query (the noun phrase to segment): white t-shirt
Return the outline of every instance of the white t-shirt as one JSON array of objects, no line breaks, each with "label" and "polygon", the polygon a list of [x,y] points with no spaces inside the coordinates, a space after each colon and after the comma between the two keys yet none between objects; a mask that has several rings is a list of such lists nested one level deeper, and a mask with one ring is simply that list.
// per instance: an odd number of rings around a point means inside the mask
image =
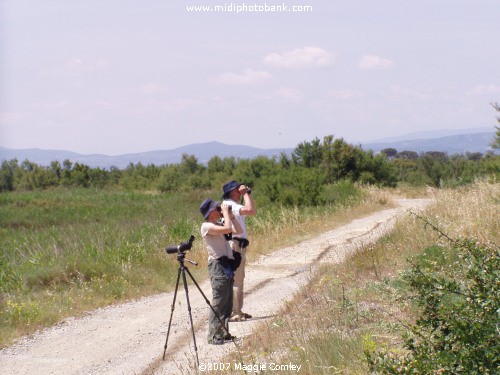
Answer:
[{"label": "white t-shirt", "polygon": [[235,237],[243,238],[247,238],[247,232],[245,218],[246,216],[240,214],[240,210],[245,207],[244,206],[232,200],[228,199],[223,201],[223,203],[231,205],[233,213],[241,226],[242,232]]},{"label": "white t-shirt", "polygon": [[204,222],[201,226],[201,233],[202,237],[207,249],[208,253],[208,261],[217,259],[223,256],[226,256],[231,259],[233,258],[232,250],[228,242],[223,235],[212,235],[207,233],[213,225],[214,227],[216,224],[209,222]]}]

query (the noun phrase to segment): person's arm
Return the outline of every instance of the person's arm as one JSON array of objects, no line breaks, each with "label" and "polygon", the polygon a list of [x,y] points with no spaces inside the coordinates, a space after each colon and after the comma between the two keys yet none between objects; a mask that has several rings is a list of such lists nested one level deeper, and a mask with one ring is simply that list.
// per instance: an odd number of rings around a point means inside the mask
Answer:
[{"label": "person's arm", "polygon": [[232,224],[232,234],[237,236],[243,233],[243,230],[241,226],[240,222],[236,217],[235,219],[234,213],[231,220]]},{"label": "person's arm", "polygon": [[240,192],[243,196],[244,204],[242,208],[240,209],[239,214],[242,216],[252,216],[256,214],[256,209],[251,192],[248,191],[250,190],[247,186],[243,185],[240,185],[239,190]]},{"label": "person's arm", "polygon": [[223,218],[224,216],[224,221],[223,225],[212,225],[208,231],[208,234],[215,235],[221,235],[231,233],[233,232],[233,226],[235,233],[241,233],[242,229],[238,221],[235,217],[231,210],[229,212],[229,205],[225,204],[221,205],[222,212]]}]

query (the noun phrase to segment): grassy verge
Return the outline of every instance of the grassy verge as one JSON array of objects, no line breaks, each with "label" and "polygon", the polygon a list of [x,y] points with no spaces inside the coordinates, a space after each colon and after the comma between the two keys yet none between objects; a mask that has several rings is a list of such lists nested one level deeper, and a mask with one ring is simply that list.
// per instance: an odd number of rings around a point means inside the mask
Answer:
[{"label": "grassy verge", "polygon": [[[180,195],[161,195],[131,192],[89,190],[84,189],[59,189],[50,191],[25,193],[0,194],[0,239],[2,250],[0,257],[0,277],[1,285],[0,308],[0,342],[3,346],[17,336],[32,332],[38,328],[50,325],[67,316],[77,315],[86,310],[106,305],[113,302],[136,297],[163,290],[173,279],[175,264],[160,250],[171,241],[190,234],[196,223],[190,212],[196,212],[188,197]],[[174,211],[171,207],[180,207]]]},{"label": "grassy verge", "polygon": [[[0,194],[0,346],[8,345],[13,339],[51,325],[68,316],[77,316],[88,310],[122,301],[169,290],[173,287],[178,265],[175,256],[164,254],[165,246],[185,241],[192,233],[198,238],[189,254],[189,258],[199,262],[199,266],[191,269],[197,279],[206,276],[206,252],[198,235],[201,219],[198,208],[200,202],[207,196],[218,197],[218,192],[192,192],[184,194],[160,194],[148,192],[134,192],[82,189],[57,189],[40,192]],[[376,190],[361,190],[348,183],[341,183],[327,188],[328,204],[323,207],[298,209],[274,206],[258,207],[258,215],[248,220],[249,231],[252,235],[252,257],[269,252],[283,245],[291,243],[391,204],[388,193]]]},{"label": "grassy verge", "polygon": [[[408,259],[418,255],[421,260],[451,265],[454,261],[448,258],[435,244],[445,245],[440,236],[417,217],[409,215],[397,223],[394,230],[375,244],[362,249],[340,265],[323,265],[305,289],[272,320],[262,324],[255,335],[245,340],[241,355],[222,362],[241,362],[241,357],[246,364],[275,363],[301,365],[300,373],[313,374],[370,374],[364,355],[365,350],[381,348],[396,352],[401,350],[401,333],[407,323],[413,321],[417,308],[407,299],[401,298],[407,287],[401,277],[401,272],[409,267]],[[437,202],[424,213],[427,219],[438,226],[451,237],[472,237],[483,243],[498,244],[500,231],[498,217],[500,202],[500,185],[480,182],[473,185],[453,190],[441,190],[436,192]],[[298,373],[292,370],[279,372],[286,374]]]}]

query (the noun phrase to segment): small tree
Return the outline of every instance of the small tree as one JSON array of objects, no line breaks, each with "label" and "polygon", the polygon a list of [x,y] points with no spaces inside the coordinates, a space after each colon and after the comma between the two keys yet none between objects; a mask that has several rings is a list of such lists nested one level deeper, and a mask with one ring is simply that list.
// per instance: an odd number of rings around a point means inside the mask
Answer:
[{"label": "small tree", "polygon": [[392,159],[397,155],[398,151],[394,148],[386,148],[380,151],[380,153],[384,155],[390,159]]},{"label": "small tree", "polygon": [[313,141],[309,142],[303,142],[296,146],[296,147],[292,153],[292,160],[295,165],[308,168],[318,167],[323,157],[322,152],[322,147],[320,139],[316,137]]},{"label": "small tree", "polygon": [[[1,165],[0,172],[0,192],[3,191],[12,191],[14,188],[14,174],[13,165],[12,161],[10,164],[7,160],[3,160]],[[15,160],[16,164],[17,166],[17,160]]]},{"label": "small tree", "polygon": [[[496,126],[496,132],[495,139],[491,145],[491,147],[495,149],[499,149],[500,147],[500,127],[498,126]],[[500,105],[497,103],[492,103],[492,105],[496,111],[500,112]],[[497,120],[500,124],[500,117],[497,117]]]},{"label": "small tree", "polygon": [[405,150],[405,151],[398,152],[395,156],[397,158],[409,160],[414,160],[419,158],[418,152]]}]

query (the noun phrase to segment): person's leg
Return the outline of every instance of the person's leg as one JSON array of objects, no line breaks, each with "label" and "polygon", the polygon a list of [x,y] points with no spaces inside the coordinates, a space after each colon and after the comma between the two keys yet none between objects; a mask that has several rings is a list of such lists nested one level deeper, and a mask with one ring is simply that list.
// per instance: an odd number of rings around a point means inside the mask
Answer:
[{"label": "person's leg", "polygon": [[244,314],[242,311],[244,300],[244,280],[245,276],[246,256],[246,249],[240,249],[241,257],[241,261],[240,266],[236,269],[234,277],[233,294],[233,316],[235,316],[237,321],[239,316],[244,318]]},{"label": "person's leg", "polygon": [[209,312],[209,317],[208,340],[211,341],[214,339],[223,339],[226,333],[219,320],[219,317],[223,323],[229,318],[231,307],[231,280],[226,276],[222,267],[217,261],[212,261],[208,265],[212,290],[212,306],[217,314],[217,316],[211,308]]}]

